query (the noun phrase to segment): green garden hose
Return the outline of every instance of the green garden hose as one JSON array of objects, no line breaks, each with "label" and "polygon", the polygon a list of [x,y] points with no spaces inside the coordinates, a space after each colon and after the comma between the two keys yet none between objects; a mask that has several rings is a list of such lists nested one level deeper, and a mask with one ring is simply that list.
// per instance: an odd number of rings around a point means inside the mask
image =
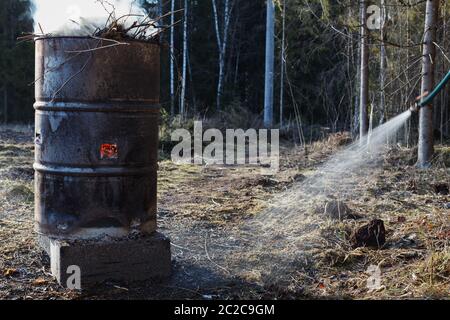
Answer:
[{"label": "green garden hose", "polygon": [[422,100],[415,103],[415,104],[416,105],[411,108],[412,111],[418,111],[419,109],[432,103],[433,100],[436,96],[445,86],[450,79],[450,70],[446,75],[430,94],[426,95]]}]

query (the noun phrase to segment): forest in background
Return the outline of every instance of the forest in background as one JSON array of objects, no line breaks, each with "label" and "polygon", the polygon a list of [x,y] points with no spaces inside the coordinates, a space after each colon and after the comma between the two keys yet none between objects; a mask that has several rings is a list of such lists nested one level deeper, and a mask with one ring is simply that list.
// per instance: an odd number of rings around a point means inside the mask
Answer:
[{"label": "forest in background", "polygon": [[[264,96],[266,25],[266,1],[226,0],[146,0],[141,4],[153,15],[164,15],[162,25],[169,26],[174,22],[173,35],[173,51],[170,47],[172,38],[170,28],[163,34],[161,102],[167,114],[176,115],[182,113],[187,117],[208,117],[244,111],[263,122]],[[315,127],[327,128],[332,132],[348,130],[357,135],[359,126],[360,6],[359,1],[303,0],[275,0],[275,60],[274,75],[273,122],[276,127],[280,126],[280,110],[283,110],[283,128],[295,128],[300,123],[307,139]],[[369,30],[366,38],[369,50],[369,84],[368,111],[373,126],[405,110],[420,92],[421,68],[425,10],[425,1],[418,0],[368,1],[367,5],[376,4],[385,12],[380,28]],[[0,119],[4,122],[32,122],[34,54],[32,42],[17,42],[16,37],[33,30],[33,2],[29,0],[0,0]],[[443,0],[440,7],[437,38],[436,81],[448,71],[450,64],[448,28],[450,12],[450,4]],[[445,139],[449,134],[448,98],[450,90],[448,86],[435,101],[434,121],[436,138]],[[402,135],[402,139],[409,144],[414,142],[417,130],[410,130],[416,125],[413,120]],[[170,62],[173,54],[173,95],[171,95],[171,71]]]}]

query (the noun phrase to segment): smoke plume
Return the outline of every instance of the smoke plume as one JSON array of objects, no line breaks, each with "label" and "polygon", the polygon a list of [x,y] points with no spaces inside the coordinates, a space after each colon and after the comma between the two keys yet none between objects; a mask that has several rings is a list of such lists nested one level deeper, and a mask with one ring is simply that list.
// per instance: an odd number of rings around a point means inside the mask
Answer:
[{"label": "smoke plume", "polygon": [[146,15],[138,0],[45,0],[34,0],[36,8],[34,15],[35,24],[34,29],[35,34],[49,34],[61,36],[81,36],[92,35],[97,29],[101,29],[105,27],[109,19],[118,19],[122,17],[121,21],[125,26],[130,25],[135,21],[143,20]]}]

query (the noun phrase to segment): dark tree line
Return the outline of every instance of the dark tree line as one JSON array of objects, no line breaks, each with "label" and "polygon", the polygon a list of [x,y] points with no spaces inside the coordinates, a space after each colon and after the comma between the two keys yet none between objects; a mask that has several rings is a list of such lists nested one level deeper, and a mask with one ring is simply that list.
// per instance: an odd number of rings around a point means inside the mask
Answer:
[{"label": "dark tree line", "polygon": [[[335,129],[350,125],[353,115],[350,105],[354,95],[353,91],[356,87],[347,88],[347,83],[354,80],[357,50],[353,47],[350,59],[342,53],[347,51],[348,43],[346,39],[331,31],[324,19],[338,18],[348,14],[347,6],[329,4],[332,8],[322,8],[322,1],[313,1],[307,4],[300,0],[286,0],[285,38],[286,64],[283,86],[284,116],[286,123],[296,123],[296,117],[301,117],[303,123],[316,123],[329,124]],[[228,46],[225,55],[224,79],[221,111],[226,111],[233,107],[244,108],[262,117],[264,102],[265,43],[266,17],[266,1],[229,0],[231,8],[230,25],[228,31]],[[188,42],[188,69],[190,73],[187,77],[187,112],[194,114],[214,114],[217,109],[217,85],[219,74],[219,54],[217,48],[213,0],[189,1]],[[274,96],[275,124],[279,116],[280,85],[282,24],[281,14],[283,2],[275,0],[276,10],[276,28],[275,81]],[[182,44],[183,38],[182,25],[177,25],[175,34],[176,62],[179,79],[182,66]],[[224,23],[224,5],[226,0],[215,0],[217,8],[220,28]],[[171,0],[164,2],[163,12],[170,12]],[[176,1],[176,9],[184,9],[184,1]],[[162,82],[169,85],[170,80],[167,74]],[[171,97],[166,94],[163,99],[168,105]],[[178,13],[175,21],[182,19],[182,13]],[[351,45],[355,48],[357,41],[356,36]],[[356,10],[353,19],[358,19]],[[181,81],[174,80],[180,87]]]},{"label": "dark tree line", "polygon": [[[421,92],[420,78],[422,73],[421,62],[427,1],[410,0],[368,0],[363,1],[341,0],[275,0],[276,16],[275,93],[274,97],[275,123],[279,121],[280,99],[283,104],[284,124],[301,123],[306,127],[316,124],[328,127],[330,131],[351,130],[356,135],[364,122],[363,132],[405,110]],[[264,102],[264,61],[265,55],[266,1],[229,0],[232,8],[228,49],[226,53],[225,76],[221,111],[228,111],[235,105],[250,110],[262,118]],[[223,26],[225,0],[189,0],[188,5],[188,67],[186,99],[188,105],[187,112],[215,114],[217,105],[217,83],[219,75],[219,68],[212,2],[216,3],[219,20]],[[438,14],[436,45],[437,55],[433,63],[436,69],[436,78],[440,79],[449,69],[450,62],[449,58],[448,28],[450,5],[444,0],[434,0],[441,3]],[[448,99],[448,87],[435,102],[434,122],[441,139],[449,134]],[[365,15],[367,20],[377,20],[372,9],[375,4],[380,10],[379,25],[374,28],[362,28],[361,10],[369,10]],[[177,50],[176,64],[181,69],[183,32],[180,26],[176,28],[175,46]],[[417,131],[408,126],[401,138],[408,144],[417,140]],[[285,68],[280,68],[283,32],[285,36]],[[177,9],[184,9],[184,1],[175,1]],[[168,12],[172,0],[168,0],[163,9]],[[361,68],[365,59],[367,63],[361,75]],[[284,33],[282,14],[285,9]],[[417,127],[416,118],[410,124]],[[365,58],[361,56],[362,44]],[[171,100],[167,95],[165,101]]]},{"label": "dark tree line", "polygon": [[[226,52],[224,59],[224,82],[222,96],[222,111],[226,110],[230,104],[239,104],[257,113],[261,112],[264,95],[265,2],[261,1],[230,0],[233,4],[228,31],[228,40]],[[188,32],[187,87],[185,100],[187,105],[186,113],[192,114],[209,114],[215,112],[217,105],[217,84],[219,80],[219,55],[215,27],[213,7],[211,0],[203,0],[199,1],[189,1],[188,13]],[[175,73],[176,91],[177,95],[181,93],[181,83],[183,56],[183,25],[181,23],[175,26]],[[170,101],[169,88],[170,80],[168,72],[163,72],[163,102],[169,109]],[[217,10],[220,30],[223,26],[224,13],[222,0],[217,0]],[[169,70],[170,58],[168,53],[163,57],[164,65],[163,70]],[[169,32],[166,32],[163,38],[167,52],[169,43]],[[176,1],[175,10],[184,9],[184,1]],[[170,12],[171,6],[171,1],[165,1],[164,12]],[[176,14],[175,21],[183,19],[183,11]],[[164,24],[170,24],[168,16]],[[175,99],[178,106],[180,99]],[[176,114],[180,108],[175,108]]]},{"label": "dark tree line", "polygon": [[24,32],[33,32],[32,8],[32,4],[30,0],[0,0],[0,107],[0,119],[4,122],[31,121],[34,111],[32,106],[34,98],[32,84],[34,76],[34,51],[32,43],[17,43],[16,38]]}]

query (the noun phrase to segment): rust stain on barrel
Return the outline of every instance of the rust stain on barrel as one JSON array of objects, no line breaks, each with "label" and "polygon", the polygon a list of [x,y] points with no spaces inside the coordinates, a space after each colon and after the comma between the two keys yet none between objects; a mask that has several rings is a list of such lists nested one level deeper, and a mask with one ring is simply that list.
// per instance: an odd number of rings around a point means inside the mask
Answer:
[{"label": "rust stain on barrel", "polygon": [[49,37],[36,39],[36,62],[35,107],[36,111],[35,208],[36,232],[57,237],[73,235],[83,228],[120,228],[129,229],[133,223],[145,226],[156,226],[157,159],[160,76],[160,49],[158,44],[135,41],[104,49],[97,49],[112,42],[85,37]]}]

